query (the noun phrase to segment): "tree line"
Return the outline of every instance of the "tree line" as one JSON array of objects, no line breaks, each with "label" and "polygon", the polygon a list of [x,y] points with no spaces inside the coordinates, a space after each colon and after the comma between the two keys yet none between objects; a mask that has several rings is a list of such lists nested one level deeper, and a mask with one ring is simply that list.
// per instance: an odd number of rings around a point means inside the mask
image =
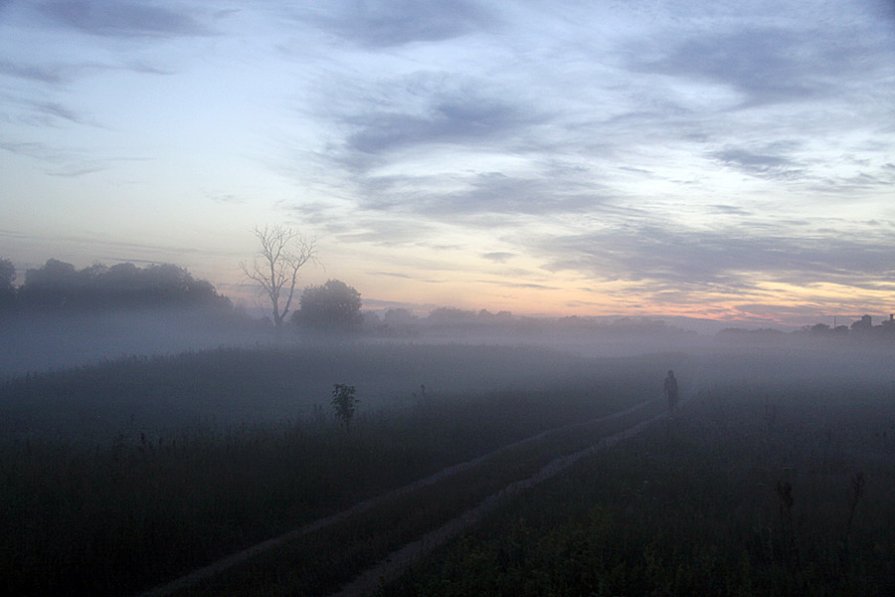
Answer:
[{"label": "tree line", "polygon": [[[231,299],[218,292],[211,282],[195,277],[185,268],[172,264],[153,264],[141,267],[129,262],[107,266],[99,263],[78,270],[73,264],[53,258],[40,267],[27,269],[19,286],[15,265],[8,258],[0,258],[0,313],[33,313],[38,314],[61,313],[81,313],[136,309],[193,308],[225,314],[235,312]],[[357,290],[340,280],[330,280],[319,286],[309,286],[303,289],[299,301],[299,308],[292,312],[291,321],[296,325],[317,330],[347,330],[361,325],[361,296]],[[280,306],[281,320],[287,314]]]},{"label": "tree line", "polygon": [[230,300],[217,292],[209,281],[194,278],[185,268],[171,264],[152,264],[141,268],[129,262],[107,266],[99,263],[79,270],[73,264],[50,258],[43,266],[26,270],[23,283],[16,287],[16,270],[10,259],[0,259],[0,307],[25,311],[62,312],[79,312],[126,308],[193,307],[232,309]]}]

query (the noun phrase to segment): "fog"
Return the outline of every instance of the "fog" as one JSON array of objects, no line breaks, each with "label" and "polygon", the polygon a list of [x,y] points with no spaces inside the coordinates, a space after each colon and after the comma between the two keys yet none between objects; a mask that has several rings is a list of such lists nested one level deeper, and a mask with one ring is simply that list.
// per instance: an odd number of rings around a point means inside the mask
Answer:
[{"label": "fog", "polygon": [[[217,2],[141,0],[0,1],[0,322],[0,574],[10,595],[137,595],[198,571],[215,575],[178,592],[194,595],[356,594],[352,579],[368,577],[375,595],[599,594],[604,595],[895,595],[895,317],[894,294],[895,0],[763,2],[391,2],[376,0]],[[405,592],[377,568],[411,562]],[[543,313],[651,314],[647,316],[527,316],[487,308]]]},{"label": "fog", "polygon": [[160,431],[195,426],[257,425],[312,418],[328,408],[329,393],[336,382],[354,385],[367,413],[404,408],[425,398],[504,391],[543,392],[584,391],[608,382],[636,386],[646,400],[661,400],[661,381],[667,369],[677,370],[684,396],[690,397],[716,386],[733,385],[766,393],[766,388],[805,385],[822,388],[884,384],[895,390],[895,373],[891,367],[894,343],[859,337],[816,337],[807,333],[728,333],[702,335],[653,320],[597,321],[577,318],[551,319],[508,318],[494,323],[419,321],[399,327],[368,326],[353,333],[310,332],[289,326],[277,331],[262,321],[193,309],[140,310],[12,317],[4,323],[5,341],[0,349],[0,373],[7,380],[2,390],[4,431],[18,436],[62,432],[93,437],[144,429]]},{"label": "fog", "polygon": [[265,319],[253,319],[237,311],[218,312],[195,308],[101,310],[82,313],[13,313],[0,318],[4,341],[0,347],[0,378],[81,366],[133,356],[154,356],[227,347],[269,347],[404,344],[534,347],[585,357],[624,357],[665,352],[680,352],[699,355],[783,353],[785,362],[807,358],[807,354],[860,362],[834,369],[846,372],[876,354],[891,354],[895,347],[895,328],[885,325],[872,328],[884,331],[876,334],[818,334],[809,330],[787,333],[772,329],[754,330],[725,329],[718,333],[701,333],[668,324],[659,319],[540,318],[473,314],[448,320],[435,316],[388,323],[370,315],[362,328],[350,331],[301,329],[287,323],[278,331]]},{"label": "fog", "polygon": [[[443,345],[524,347],[556,355],[556,360],[605,357],[626,357],[663,353],[688,354],[708,364],[717,358],[726,365],[705,365],[703,374],[730,370],[732,376],[739,360],[747,371],[752,360],[768,360],[759,372],[779,371],[779,375],[800,375],[805,363],[818,362],[831,364],[811,373],[825,377],[848,376],[858,371],[871,375],[888,369],[884,361],[895,353],[895,337],[888,325],[874,327],[886,331],[875,336],[857,334],[817,334],[806,331],[787,333],[771,329],[755,330],[725,329],[719,333],[700,333],[670,325],[659,319],[530,318],[471,315],[450,320],[433,316],[383,324],[381,317],[369,317],[363,328],[348,333],[335,330],[311,331],[287,324],[277,331],[267,319],[253,319],[238,311],[218,312],[195,308],[105,310],[85,313],[19,313],[0,318],[4,340],[0,348],[0,379],[83,366],[132,357],[160,356],[222,348],[258,348],[271,349],[351,347],[363,353],[364,347],[395,345]],[[508,382],[519,373],[515,371],[494,370],[495,383]]]},{"label": "fog", "polygon": [[1,320],[5,340],[0,347],[0,377],[16,376],[28,373],[82,366],[125,357],[160,355],[228,346],[249,346],[268,343],[273,339],[271,333],[260,323],[198,309],[172,308],[164,309],[116,310],[73,314],[69,313],[19,313]]},{"label": "fog", "polygon": [[[4,320],[0,388],[0,470],[8,481],[5,549],[37,563],[15,570],[22,594],[54,594],[76,581],[91,595],[147,590],[222,558],[369,500],[383,499],[388,516],[359,512],[350,529],[331,528],[346,544],[307,537],[306,557],[288,557],[288,567],[305,566],[297,584],[304,593],[325,594],[390,552],[388,546],[361,563],[345,564],[355,536],[365,545],[392,537],[395,525],[411,525],[413,536],[437,530],[447,516],[466,517],[467,510],[577,454],[589,453],[605,439],[643,429],[603,456],[622,470],[623,481],[595,472],[569,490],[567,477],[551,486],[554,495],[604,505],[603,499],[579,497],[595,482],[622,488],[621,517],[642,492],[652,491],[647,512],[690,504],[699,514],[670,515],[659,524],[706,515],[700,497],[715,486],[722,496],[709,499],[727,525],[745,518],[744,527],[778,528],[779,495],[795,494],[800,508],[823,492],[836,515],[821,514],[819,520],[835,529],[824,540],[837,542],[845,487],[861,481],[880,496],[866,517],[888,521],[889,487],[895,395],[894,346],[887,328],[842,333],[742,331],[704,335],[652,320],[527,319],[446,321],[420,320],[389,326],[379,319],[353,331],[309,330],[292,325],[280,329],[234,312],[176,308],[18,315]],[[350,387],[356,413],[341,421],[333,400],[335,383]],[[323,588],[305,583],[322,569],[319,552],[343,575]],[[662,382],[674,370],[681,401],[669,412]],[[402,492],[459,466],[470,474],[445,475],[443,484]],[[856,541],[871,562],[877,543]],[[232,592],[225,572],[213,594]],[[131,554],[110,569],[109,552]],[[647,514],[622,519],[621,533]],[[258,582],[278,576],[262,567]],[[514,504],[535,498],[523,490]],[[84,556],[83,543],[100,546]],[[856,525],[865,524],[862,501]],[[60,569],[59,559],[77,563]],[[264,586],[245,593],[267,594]]]}]

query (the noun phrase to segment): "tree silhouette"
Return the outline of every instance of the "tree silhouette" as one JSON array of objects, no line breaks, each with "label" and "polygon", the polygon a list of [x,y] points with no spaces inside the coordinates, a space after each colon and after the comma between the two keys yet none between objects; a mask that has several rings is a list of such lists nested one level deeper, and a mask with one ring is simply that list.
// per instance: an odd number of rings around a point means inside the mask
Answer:
[{"label": "tree silhouette", "polygon": [[218,294],[210,282],[194,278],[186,269],[172,264],[155,264],[140,268],[131,263],[121,263],[108,267],[99,263],[77,271],[72,264],[50,258],[43,267],[27,270],[24,283],[17,292],[17,304],[23,309],[52,310],[87,310],[123,308],[194,307],[230,307],[229,299]]},{"label": "tree silhouette", "polygon": [[254,233],[260,244],[260,248],[252,264],[251,268],[244,263],[240,264],[245,275],[259,285],[270,302],[275,326],[279,328],[290,310],[299,271],[306,263],[316,258],[316,246],[314,241],[307,239],[289,227],[277,225],[254,229]]},{"label": "tree silhouette", "polygon": [[300,309],[294,315],[294,320],[301,325],[322,329],[334,329],[347,330],[358,326],[363,321],[360,313],[361,303],[360,293],[354,288],[339,280],[329,280],[321,286],[310,286],[303,291],[300,301]]}]

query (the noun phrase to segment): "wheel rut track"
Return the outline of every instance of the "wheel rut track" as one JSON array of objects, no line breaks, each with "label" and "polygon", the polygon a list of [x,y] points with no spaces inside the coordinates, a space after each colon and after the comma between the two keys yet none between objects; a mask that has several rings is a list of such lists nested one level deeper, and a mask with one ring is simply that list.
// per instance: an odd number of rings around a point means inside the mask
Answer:
[{"label": "wheel rut track", "polygon": [[[429,476],[358,503],[349,508],[329,516],[321,518],[280,535],[251,546],[166,583],[139,594],[142,597],[157,597],[175,594],[193,587],[252,559],[311,533],[336,524],[391,500],[436,483],[451,476],[470,470],[492,458],[530,444],[537,443],[576,429],[619,419],[645,409],[652,403],[648,401],[609,415],[548,430],[505,446],[471,460],[447,467]],[[336,595],[361,595],[374,592],[381,584],[395,578],[412,563],[474,524],[503,501],[554,476],[584,457],[615,444],[642,431],[644,427],[668,415],[664,413],[640,421],[622,430],[601,438],[595,444],[552,460],[531,476],[511,483],[453,519],[392,553],[375,565],[363,571],[352,581],[341,589]]]},{"label": "wheel rut track", "polygon": [[530,477],[511,483],[503,489],[487,497],[477,506],[465,512],[413,542],[393,552],[374,566],[364,571],[339,591],[330,595],[336,597],[349,597],[373,594],[385,583],[395,580],[414,563],[429,553],[480,522],[488,513],[510,498],[553,477],[582,459],[614,445],[638,434],[650,425],[661,419],[669,417],[667,413],[661,413],[601,439],[598,443],[573,453],[554,459]]}]

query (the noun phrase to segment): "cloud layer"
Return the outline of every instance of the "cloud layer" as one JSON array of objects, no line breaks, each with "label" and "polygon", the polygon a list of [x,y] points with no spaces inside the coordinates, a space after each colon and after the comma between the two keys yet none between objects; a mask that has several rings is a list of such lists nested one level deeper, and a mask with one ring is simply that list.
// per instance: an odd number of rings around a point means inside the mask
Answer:
[{"label": "cloud layer", "polygon": [[[306,5],[268,0],[247,6],[227,3],[210,11],[203,3],[53,1],[3,7],[0,103],[4,125],[0,148],[41,175],[103,182],[116,189],[141,189],[133,198],[166,193],[193,198],[165,203],[175,219],[192,201],[234,224],[283,217],[328,240],[348,275],[366,276],[367,294],[394,301],[389,279],[412,296],[415,282],[455,288],[444,300],[471,292],[522,311],[535,299],[560,311],[572,303],[605,312],[626,310],[631,304],[729,315],[732,304],[763,318],[775,302],[788,320],[801,300],[806,313],[843,308],[845,293],[863,297],[869,308],[886,308],[878,292],[891,287],[895,221],[891,190],[895,185],[895,13],[889,2],[802,0],[794,4],[680,1],[658,5],[590,3],[397,2],[348,0]],[[420,291],[420,303],[439,298]]]}]

